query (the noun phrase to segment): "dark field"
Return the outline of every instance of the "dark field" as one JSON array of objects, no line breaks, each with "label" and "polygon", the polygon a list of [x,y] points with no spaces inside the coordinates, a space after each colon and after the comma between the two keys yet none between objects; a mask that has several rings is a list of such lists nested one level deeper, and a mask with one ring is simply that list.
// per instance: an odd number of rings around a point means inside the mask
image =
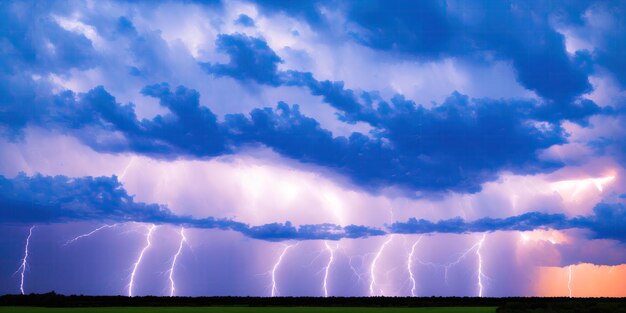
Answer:
[{"label": "dark field", "polygon": [[272,313],[357,313],[408,313],[412,312],[417,313],[487,313],[496,312],[496,308],[492,307],[440,307],[418,308],[396,308],[390,307],[380,308],[348,307],[111,307],[89,308],[54,308],[32,307],[0,307],[0,313],[60,313],[64,312],[73,313],[167,313],[174,313],[178,312],[185,313]]},{"label": "dark field", "polygon": [[165,313],[193,313],[197,312],[216,313],[250,313],[254,312],[265,313],[383,313],[459,313],[463,312],[472,313],[536,313],[559,312],[590,313],[626,313],[626,299],[622,298],[484,298],[458,297],[333,297],[327,298],[309,297],[168,297],[80,296],[66,296],[53,293],[48,294],[10,295],[0,296],[0,313],[85,313],[89,312],[100,313],[142,313],[146,312]]}]

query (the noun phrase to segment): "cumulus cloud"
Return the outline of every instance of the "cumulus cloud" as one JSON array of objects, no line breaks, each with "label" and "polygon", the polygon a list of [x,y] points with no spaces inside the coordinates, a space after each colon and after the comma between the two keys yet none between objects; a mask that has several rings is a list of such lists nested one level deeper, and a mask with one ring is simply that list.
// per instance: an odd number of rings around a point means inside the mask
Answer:
[{"label": "cumulus cloud", "polygon": [[255,25],[255,23],[253,19],[252,18],[245,14],[240,14],[238,18],[235,21],[236,24],[247,27],[254,27]]},{"label": "cumulus cloud", "polygon": [[203,63],[201,64],[206,71],[217,76],[229,76],[237,79],[254,81],[258,83],[271,85],[275,86],[279,84],[279,79],[277,73],[277,65],[282,62],[281,58],[270,48],[264,40],[240,34],[226,35],[223,34],[218,36],[216,43],[219,51],[228,54],[231,61],[227,64],[219,64]]},{"label": "cumulus cloud", "polygon": [[626,50],[626,43],[623,39],[624,33],[626,29],[626,22],[621,18],[626,11],[626,5],[622,2],[601,2],[591,5],[575,29],[583,36],[594,44],[593,50],[590,52],[594,62],[611,73],[618,82],[622,90],[626,89],[626,63],[620,52]]},{"label": "cumulus cloud", "polygon": [[[380,33],[356,32],[356,38],[362,43],[380,49],[398,49],[411,53],[422,53],[419,47],[428,46],[427,58],[446,55],[448,50],[459,52],[448,41],[459,36],[462,43],[476,39],[478,51],[494,50],[517,64],[521,81],[544,97],[546,101],[506,99],[473,99],[455,92],[441,104],[426,108],[398,95],[388,100],[382,98],[375,92],[360,92],[345,88],[342,81],[317,80],[312,73],[277,69],[282,60],[263,39],[242,34],[222,34],[217,37],[216,48],[230,57],[228,62],[200,63],[206,72],[218,77],[227,76],[243,82],[275,86],[297,86],[305,88],[338,111],[338,118],[345,123],[367,122],[374,130],[370,134],[354,133],[348,137],[334,136],[316,120],[300,113],[299,107],[281,103],[275,108],[257,108],[246,114],[227,115],[221,123],[213,111],[200,104],[200,93],[184,86],[172,90],[167,83],[146,86],[141,93],[159,100],[162,107],[170,112],[151,119],[139,119],[133,104],[121,104],[102,87],[95,87],[83,95],[67,90],[53,93],[48,86],[22,74],[8,77],[1,92],[6,103],[0,113],[0,124],[5,135],[15,139],[28,124],[50,127],[72,134],[97,151],[113,153],[133,152],[161,158],[193,157],[202,158],[234,153],[247,146],[264,145],[287,157],[335,170],[363,188],[375,190],[391,185],[410,191],[441,191],[478,192],[483,183],[495,179],[502,170],[525,174],[550,171],[562,165],[540,160],[537,155],[544,149],[567,142],[566,135],[560,124],[564,118],[583,123],[590,115],[604,113],[593,101],[579,98],[588,88],[585,74],[577,70],[575,56],[563,55],[563,38],[542,19],[531,23],[543,37],[528,43],[520,38],[490,38],[503,35],[499,32],[479,38],[459,25],[490,30],[491,21],[513,29],[529,19],[526,6],[516,13],[507,8],[495,7],[487,11],[504,11],[505,15],[463,20],[454,17],[455,8],[435,3],[424,3],[418,13],[427,15],[439,37],[419,31],[424,26],[401,15],[396,21],[399,25],[389,25],[385,15],[398,11],[397,3],[383,4],[374,1],[354,12],[352,7],[342,8],[353,23],[378,27]],[[158,66],[169,48],[156,31],[140,35],[129,19],[118,17],[112,32],[127,37],[135,65],[130,71],[136,75],[148,77],[167,77]],[[68,59],[83,61],[66,64],[64,55],[55,54],[52,60],[36,59],[30,68],[45,70],[47,62],[64,69],[89,67],[97,58],[92,56],[91,41],[82,35],[67,31],[53,22],[49,30],[59,34],[38,33],[37,47],[44,45],[47,36],[64,36],[62,41],[82,46],[64,49],[82,55],[70,55]],[[14,50],[24,54],[22,35],[8,40]],[[555,72],[569,80],[537,72],[545,69]],[[414,39],[400,36],[404,31],[416,34]],[[523,58],[514,51],[531,51]],[[314,9],[331,4],[311,3]],[[279,4],[261,3],[262,7],[275,7]],[[14,10],[20,6],[10,5],[5,10]],[[380,16],[371,13],[379,9]]]},{"label": "cumulus cloud", "polygon": [[[461,57],[474,59],[480,62],[499,59],[511,62],[517,73],[517,79],[523,85],[556,105],[566,106],[570,102],[580,96],[591,91],[592,87],[588,79],[589,70],[580,59],[583,55],[570,56],[566,51],[564,36],[552,27],[551,20],[555,15],[570,23],[578,22],[590,4],[572,4],[564,1],[551,2],[547,5],[517,1],[500,2],[482,1],[475,2],[434,0],[408,4],[404,1],[391,1],[373,0],[362,3],[337,3],[330,1],[314,1],[305,6],[282,6],[270,1],[258,1],[260,7],[287,12],[293,15],[306,17],[309,22],[322,29],[319,25],[325,21],[322,8],[339,10],[346,15],[342,25],[346,30],[345,38],[378,50],[401,54],[406,57],[421,60],[435,60],[447,57]],[[336,31],[332,27],[327,32]]]},{"label": "cumulus cloud", "polygon": [[0,56],[0,134],[11,137],[20,136],[14,130],[25,126],[44,106],[48,105],[52,91],[52,86],[41,79],[53,71],[61,75],[73,69],[85,69],[94,65],[98,60],[91,41],[83,35],[68,31],[59,26],[50,15],[43,14],[51,8],[46,4],[38,4],[31,2],[22,2],[18,3],[4,2],[0,4],[0,39],[1,43]]},{"label": "cumulus cloud", "polygon": [[[278,71],[278,65],[282,60],[267,45],[263,39],[250,37],[241,34],[221,35],[216,44],[220,50],[228,54],[231,62],[227,64],[216,64],[200,63],[208,73],[218,76],[229,76],[241,80],[274,86],[280,85],[305,87],[309,89],[312,95],[321,96],[325,102],[347,115],[354,114],[364,108],[356,92],[349,89],[345,89],[343,81],[318,81],[311,72],[287,71]],[[602,113],[612,113],[610,109],[602,110],[599,106],[589,99],[582,99],[577,96],[543,96],[547,101],[533,104],[532,118],[553,122],[568,120],[584,124],[591,115]],[[549,90],[573,85],[553,77],[545,83],[555,85],[544,87]],[[377,100],[371,98],[376,92],[363,92],[360,97],[370,102]],[[571,78],[571,73],[563,73],[564,69],[553,69],[560,76]],[[544,70],[545,66],[536,64],[523,67]],[[532,74],[533,77],[543,77],[550,74],[544,72]],[[554,66],[554,60],[544,60],[545,63]],[[557,94],[562,91],[552,91]],[[368,122],[372,120],[362,120]]]},{"label": "cumulus cloud", "polygon": [[[219,122],[210,109],[200,105],[198,91],[179,86],[173,91],[167,83],[145,86],[142,91],[144,95],[157,98],[162,106],[170,112],[151,119],[138,120],[132,104],[119,104],[102,86],[80,95],[66,92],[56,96],[54,102],[38,115],[31,118],[33,124],[61,129],[75,135],[97,151],[110,152],[134,152],[162,158],[190,157],[201,158],[233,153],[246,146],[264,145],[289,158],[330,168],[352,179],[355,184],[374,190],[391,184],[406,189],[438,192],[443,191],[478,192],[482,183],[494,179],[499,171],[506,170],[522,173],[533,173],[555,169],[559,164],[538,160],[538,151],[564,142],[564,133],[558,125],[544,126],[533,124],[525,117],[533,105],[524,101],[497,101],[474,99],[455,93],[439,106],[428,109],[397,96],[389,103],[382,101],[375,107],[371,105],[346,105],[345,119],[367,121],[377,129],[369,136],[356,132],[347,137],[336,136],[320,126],[319,122],[300,113],[298,105],[291,106],[280,102],[276,108],[253,109],[248,115],[240,114],[225,115],[225,122]],[[334,88],[332,84],[319,88]]]}]

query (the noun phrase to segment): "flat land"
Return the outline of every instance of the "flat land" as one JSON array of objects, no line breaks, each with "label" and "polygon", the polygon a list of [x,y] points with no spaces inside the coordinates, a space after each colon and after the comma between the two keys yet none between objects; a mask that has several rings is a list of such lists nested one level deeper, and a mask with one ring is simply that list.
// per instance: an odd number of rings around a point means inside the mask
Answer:
[{"label": "flat land", "polygon": [[496,312],[496,307],[436,307],[414,308],[374,307],[115,307],[61,308],[25,307],[0,307],[0,313],[110,313],[206,313],[314,313],[492,313]]}]

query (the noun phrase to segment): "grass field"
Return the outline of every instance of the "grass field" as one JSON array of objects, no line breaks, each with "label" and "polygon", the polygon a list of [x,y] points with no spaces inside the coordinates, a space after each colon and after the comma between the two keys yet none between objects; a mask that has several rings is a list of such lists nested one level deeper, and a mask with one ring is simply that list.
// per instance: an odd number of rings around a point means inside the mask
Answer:
[{"label": "grass field", "polygon": [[0,313],[60,313],[64,312],[75,313],[179,313],[254,313],[346,313],[408,313],[412,312],[417,313],[491,313],[497,310],[493,307],[440,307],[418,308],[383,308],[361,307],[123,307],[83,308],[53,308],[31,307],[0,307]]}]

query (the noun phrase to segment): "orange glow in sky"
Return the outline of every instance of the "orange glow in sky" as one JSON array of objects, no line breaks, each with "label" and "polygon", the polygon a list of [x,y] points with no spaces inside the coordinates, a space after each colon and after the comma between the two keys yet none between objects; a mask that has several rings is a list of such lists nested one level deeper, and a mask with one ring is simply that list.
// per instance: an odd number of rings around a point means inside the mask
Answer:
[{"label": "orange glow in sky", "polygon": [[[590,264],[571,265],[571,293],[573,297],[626,297],[626,264],[614,266],[602,266]],[[568,296],[569,292],[568,286],[569,276],[569,271],[568,267],[540,267],[538,271],[538,278],[536,281],[536,294],[539,296],[555,297]]]}]

